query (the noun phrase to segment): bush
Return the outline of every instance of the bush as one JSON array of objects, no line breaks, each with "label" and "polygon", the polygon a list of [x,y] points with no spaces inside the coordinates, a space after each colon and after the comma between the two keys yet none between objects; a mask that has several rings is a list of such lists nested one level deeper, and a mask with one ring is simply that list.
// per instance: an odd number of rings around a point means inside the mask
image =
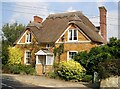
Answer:
[{"label": "bush", "polygon": [[11,73],[16,74],[20,74],[21,70],[20,69],[20,65],[11,65],[10,67],[9,65],[10,71]]},{"label": "bush", "polygon": [[58,69],[57,68],[56,72],[60,78],[66,80],[66,81],[71,80],[75,80],[79,81],[82,80],[83,76],[84,76],[86,71],[85,68],[84,68],[77,62],[73,60],[69,60],[71,61],[65,62],[65,61],[60,63]]},{"label": "bush", "polygon": [[88,82],[92,81],[93,77],[92,75],[85,75],[82,80],[82,81],[87,82]]},{"label": "bush", "polygon": [[19,64],[17,65],[4,65],[3,68],[3,72],[7,73],[20,74],[29,74],[33,75],[37,73],[36,72],[34,68],[30,65],[23,65]]},{"label": "bush", "polygon": [[58,79],[58,75],[54,72],[49,72],[48,75],[48,77],[56,79],[57,77]]},{"label": "bush", "polygon": [[20,49],[15,47],[9,47],[8,50],[8,63],[10,64],[14,64],[12,65],[17,64],[21,64],[22,57],[22,53]]},{"label": "bush", "polygon": [[23,67],[23,72],[24,70],[26,74],[31,74],[32,75],[36,74],[35,69],[30,65],[25,65],[25,67]]},{"label": "bush", "polygon": [[99,63],[98,68],[98,72],[101,79],[103,79],[107,78],[111,76],[116,76],[116,75],[120,76],[120,59],[110,59],[112,60],[107,60],[104,62]]}]

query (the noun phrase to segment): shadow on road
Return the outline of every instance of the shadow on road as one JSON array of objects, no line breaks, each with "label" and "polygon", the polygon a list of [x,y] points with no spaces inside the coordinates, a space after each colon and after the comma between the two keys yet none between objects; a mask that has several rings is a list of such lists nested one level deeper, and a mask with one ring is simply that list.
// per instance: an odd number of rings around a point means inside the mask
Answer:
[{"label": "shadow on road", "polygon": [[30,89],[31,88],[32,89],[36,87],[40,87],[32,84],[30,84],[24,83],[24,81],[22,82],[19,81],[14,78],[14,76],[10,76],[2,75],[2,89]]}]

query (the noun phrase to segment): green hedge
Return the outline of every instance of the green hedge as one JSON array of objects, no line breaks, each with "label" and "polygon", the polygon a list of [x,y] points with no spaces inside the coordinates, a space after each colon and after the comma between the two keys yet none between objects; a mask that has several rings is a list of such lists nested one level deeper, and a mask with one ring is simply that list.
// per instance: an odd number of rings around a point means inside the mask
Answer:
[{"label": "green hedge", "polygon": [[20,74],[29,74],[33,75],[36,74],[35,68],[30,65],[25,65],[20,64],[16,65],[3,65],[2,69],[3,67],[3,72],[7,73]]},{"label": "green hedge", "polygon": [[98,67],[98,71],[100,78],[104,79],[109,77],[112,76],[116,76],[116,75],[120,76],[120,59],[110,59],[112,60],[107,60],[104,62],[99,63]]},{"label": "green hedge", "polygon": [[82,81],[87,82],[89,82],[93,80],[93,76],[91,75],[85,75],[82,80]]}]

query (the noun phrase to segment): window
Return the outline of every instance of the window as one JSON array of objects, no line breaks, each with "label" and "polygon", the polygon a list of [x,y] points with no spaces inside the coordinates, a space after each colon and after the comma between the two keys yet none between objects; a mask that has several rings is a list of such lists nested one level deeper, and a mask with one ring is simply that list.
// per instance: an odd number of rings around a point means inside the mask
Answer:
[{"label": "window", "polygon": [[54,59],[53,55],[47,55],[47,61],[46,65],[53,65]]},{"label": "window", "polygon": [[30,51],[26,51],[25,55],[26,53],[25,58],[26,56],[25,60],[25,64],[30,64],[31,62],[31,52]]},{"label": "window", "polygon": [[72,58],[76,55],[74,54],[77,54],[77,51],[69,51],[68,56],[69,58],[67,59],[74,59]]},{"label": "window", "polygon": [[50,44],[46,44],[46,48],[50,48]]},{"label": "window", "polygon": [[32,39],[32,34],[31,33],[27,33],[26,36],[26,43],[31,43]]},{"label": "window", "polygon": [[69,39],[69,41],[77,41],[78,39],[78,34],[77,30],[73,29],[72,29],[70,30],[69,31],[69,35],[68,33]]}]

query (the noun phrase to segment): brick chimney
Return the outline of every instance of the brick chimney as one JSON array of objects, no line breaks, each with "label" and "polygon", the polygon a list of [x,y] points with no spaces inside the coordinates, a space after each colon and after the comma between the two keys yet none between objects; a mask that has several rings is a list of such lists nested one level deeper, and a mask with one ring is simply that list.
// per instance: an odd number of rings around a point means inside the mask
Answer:
[{"label": "brick chimney", "polygon": [[107,37],[106,24],[106,15],[107,11],[105,7],[103,6],[101,7],[99,7],[100,17],[100,33],[103,38],[105,43],[107,43]]},{"label": "brick chimney", "polygon": [[34,17],[34,22],[41,23],[42,23],[43,19],[41,17],[35,16]]}]

